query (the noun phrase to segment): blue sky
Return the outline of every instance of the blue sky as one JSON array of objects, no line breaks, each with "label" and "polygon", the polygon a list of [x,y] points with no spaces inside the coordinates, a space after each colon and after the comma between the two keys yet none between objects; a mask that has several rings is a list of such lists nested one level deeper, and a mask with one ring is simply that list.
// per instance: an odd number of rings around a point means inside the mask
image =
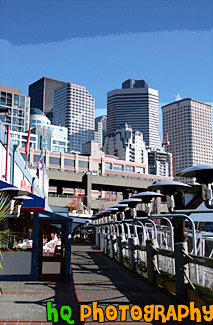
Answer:
[{"label": "blue sky", "polygon": [[160,104],[166,104],[176,99],[189,97],[200,101],[213,103],[213,0],[207,0],[113,0],[75,0],[25,0],[0,0],[0,29],[1,33],[0,54],[0,84],[21,89],[22,93],[28,94],[28,85],[44,76],[78,84],[84,85],[96,100],[96,117],[106,112],[106,100],[107,92],[116,88],[120,88],[123,81],[130,78],[137,79],[144,79],[150,87],[159,90],[159,98]]}]

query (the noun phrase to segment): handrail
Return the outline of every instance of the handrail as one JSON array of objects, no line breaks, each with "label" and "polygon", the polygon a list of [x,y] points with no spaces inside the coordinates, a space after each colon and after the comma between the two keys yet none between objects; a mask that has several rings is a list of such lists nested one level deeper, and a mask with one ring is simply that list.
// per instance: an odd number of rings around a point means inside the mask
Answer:
[{"label": "handrail", "polygon": [[171,218],[176,217],[187,219],[190,221],[192,227],[193,241],[193,251],[195,255],[197,255],[196,238],[196,232],[195,225],[192,219],[188,216],[184,214],[176,214],[173,212],[174,213],[159,215],[152,215],[152,217],[153,219],[159,217],[159,218],[166,217],[166,218],[171,217]]},{"label": "handrail", "polygon": [[[169,225],[170,229],[171,243],[171,249],[174,250],[174,240],[173,227],[171,221],[167,218],[163,216],[164,217],[158,218],[160,217],[156,217],[153,219],[162,219],[167,221]],[[153,218],[151,215],[150,218]]]},{"label": "handrail", "polygon": [[153,220],[152,220],[148,217],[137,217],[133,219],[126,219],[125,221],[129,222],[141,220],[144,221],[150,221],[153,226],[154,230],[154,239],[158,240],[157,239],[157,230],[156,225]]}]

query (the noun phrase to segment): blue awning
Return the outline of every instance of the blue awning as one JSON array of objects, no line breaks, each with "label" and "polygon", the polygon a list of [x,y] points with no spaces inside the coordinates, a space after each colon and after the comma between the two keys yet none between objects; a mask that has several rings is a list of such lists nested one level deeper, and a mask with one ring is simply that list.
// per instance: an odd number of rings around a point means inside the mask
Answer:
[{"label": "blue awning", "polygon": [[[42,198],[34,194],[30,193],[27,195],[33,199],[34,200],[28,200],[24,201],[22,208],[23,210],[32,211],[52,211],[47,203],[45,198]],[[0,181],[0,190],[1,188],[10,187],[16,187],[12,185],[3,181]]]}]

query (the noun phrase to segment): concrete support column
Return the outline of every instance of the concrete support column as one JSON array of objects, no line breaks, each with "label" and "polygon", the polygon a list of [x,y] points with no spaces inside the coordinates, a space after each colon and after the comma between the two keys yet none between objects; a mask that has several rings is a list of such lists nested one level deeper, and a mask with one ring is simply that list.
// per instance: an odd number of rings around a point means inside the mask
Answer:
[{"label": "concrete support column", "polygon": [[85,193],[86,201],[86,205],[90,213],[91,210],[92,200],[91,194],[92,190],[92,185],[91,176],[93,175],[87,174],[85,176]]},{"label": "concrete support column", "polygon": [[155,251],[156,245],[156,240],[154,239],[152,240],[147,240],[146,243],[147,261],[148,280],[149,283],[155,283],[156,266],[157,264],[157,252]]},{"label": "concrete support column", "polygon": [[121,236],[117,236],[116,241],[117,241],[118,257],[118,262],[122,264],[123,264],[123,253],[122,244],[122,240]]},{"label": "concrete support column", "polygon": [[62,195],[63,193],[63,188],[62,183],[61,181],[60,184],[58,182],[57,186],[57,193],[58,195]]},{"label": "concrete support column", "polygon": [[176,284],[176,294],[178,302],[182,302],[183,303],[187,301],[187,291],[189,275],[189,269],[188,260],[186,255],[188,252],[187,242],[182,242],[178,243],[175,243],[175,264],[176,278],[175,276]]},{"label": "concrete support column", "polygon": [[133,254],[135,254],[135,250],[134,239],[132,238],[128,238],[129,256],[129,269],[132,271],[136,269],[135,255]]},{"label": "concrete support column", "polygon": [[129,195],[127,191],[125,190],[127,189],[124,189],[123,194],[123,199],[128,199],[129,197]]}]

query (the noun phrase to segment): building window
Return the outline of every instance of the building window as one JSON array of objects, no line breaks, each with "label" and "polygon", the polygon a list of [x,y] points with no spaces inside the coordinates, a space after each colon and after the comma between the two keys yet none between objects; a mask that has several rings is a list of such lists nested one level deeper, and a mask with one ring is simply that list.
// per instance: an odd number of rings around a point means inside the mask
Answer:
[{"label": "building window", "polygon": [[33,158],[33,162],[38,162],[40,158],[40,155],[34,155]]},{"label": "building window", "polygon": [[79,161],[79,168],[81,168],[88,169],[89,167],[89,163],[86,161]]},{"label": "building window", "polygon": [[105,169],[108,170],[112,170],[112,164],[110,163],[105,163]]},{"label": "building window", "polygon": [[134,172],[134,166],[126,166],[125,169],[126,172]]},{"label": "building window", "polygon": [[136,167],[136,173],[139,173],[144,174],[145,172],[145,168],[141,167]]},{"label": "building window", "polygon": [[70,159],[66,159],[65,157],[64,162],[64,166],[75,167],[75,161]]},{"label": "building window", "polygon": [[123,169],[123,165],[119,164],[114,164],[114,170],[118,171],[122,171]]},{"label": "building window", "polygon": [[54,157],[49,157],[49,164],[52,165],[60,165],[60,158]]}]

